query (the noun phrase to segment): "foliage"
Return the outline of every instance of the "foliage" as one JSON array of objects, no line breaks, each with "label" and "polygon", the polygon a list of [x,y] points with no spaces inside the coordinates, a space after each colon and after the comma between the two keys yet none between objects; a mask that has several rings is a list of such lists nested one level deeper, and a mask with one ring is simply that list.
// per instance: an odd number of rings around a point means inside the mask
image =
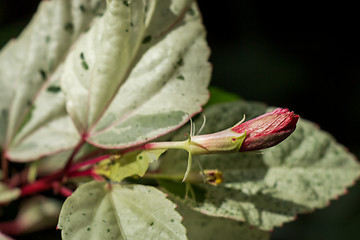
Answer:
[{"label": "foliage", "polygon": [[[213,239],[268,239],[273,228],[294,219],[296,215],[327,206],[328,201],[343,193],[360,175],[360,167],[352,155],[329,135],[307,120],[300,121],[295,132],[286,140],[273,148],[259,152],[201,155],[192,157],[200,167],[191,167],[192,154],[181,151],[177,141],[191,142],[191,138],[196,138],[194,128],[201,125],[202,117],[193,124],[183,126],[190,118],[201,111],[209,97],[208,86],[212,69],[208,61],[209,51],[205,38],[205,31],[196,2],[189,0],[128,0],[53,0],[41,2],[37,12],[27,27],[17,39],[9,41],[0,54],[0,140],[2,163],[0,190],[0,215],[8,211],[7,203],[21,202],[17,217],[0,222],[0,238],[45,228],[57,221],[63,239],[196,239],[200,238]],[[203,132],[212,133],[231,127],[245,115],[249,120],[270,110],[263,104],[238,100],[238,96],[211,87],[212,96],[204,112],[207,120]],[[53,194],[67,197],[60,212],[59,200],[38,195],[50,189]],[[204,174],[215,173],[216,181],[210,181]],[[185,182],[181,181],[187,168],[190,170]],[[188,140],[183,138],[189,132]]]}]

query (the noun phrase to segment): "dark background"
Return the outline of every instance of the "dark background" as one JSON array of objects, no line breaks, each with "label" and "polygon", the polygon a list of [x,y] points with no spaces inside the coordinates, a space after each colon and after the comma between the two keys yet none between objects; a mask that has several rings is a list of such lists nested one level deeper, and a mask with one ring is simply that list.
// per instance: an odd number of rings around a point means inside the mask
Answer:
[{"label": "dark background", "polygon": [[[220,1],[198,0],[208,34],[208,40],[212,53],[210,60],[213,65],[212,85],[234,92],[246,99],[261,101],[274,106],[286,107],[294,111],[302,117],[318,123],[321,128],[333,134],[338,141],[346,146],[359,157],[360,129],[359,124],[360,104],[360,39],[358,35],[360,19],[355,6],[344,2],[337,2],[332,5],[328,2],[308,2],[304,1],[288,2],[269,1],[265,2],[245,0],[237,1]],[[357,228],[360,224],[360,186],[358,184],[349,190],[349,194],[332,203],[330,207],[308,215],[300,215],[297,221],[285,224],[283,228],[274,229],[272,239],[359,239]],[[0,48],[11,37],[15,37],[27,23],[37,6],[38,0],[0,0]]]}]

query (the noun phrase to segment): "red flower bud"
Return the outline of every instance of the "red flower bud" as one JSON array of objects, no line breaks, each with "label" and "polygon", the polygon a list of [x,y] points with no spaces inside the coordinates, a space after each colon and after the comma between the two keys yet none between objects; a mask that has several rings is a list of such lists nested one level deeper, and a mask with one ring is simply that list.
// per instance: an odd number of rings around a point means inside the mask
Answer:
[{"label": "red flower bud", "polygon": [[262,115],[238,125],[233,127],[231,130],[237,133],[242,133],[246,132],[246,136],[240,148],[240,151],[249,151],[262,149],[271,147],[281,142],[285,139],[295,130],[296,126],[299,116],[290,111],[287,109],[278,108],[273,111]]}]

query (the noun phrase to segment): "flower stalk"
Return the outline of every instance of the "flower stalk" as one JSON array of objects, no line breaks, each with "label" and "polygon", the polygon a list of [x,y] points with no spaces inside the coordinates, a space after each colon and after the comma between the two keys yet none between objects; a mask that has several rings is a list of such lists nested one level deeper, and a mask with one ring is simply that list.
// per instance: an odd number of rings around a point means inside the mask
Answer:
[{"label": "flower stalk", "polygon": [[191,169],[192,155],[206,154],[227,153],[261,150],[277,145],[288,137],[295,129],[299,116],[286,109],[278,108],[251,120],[244,122],[244,119],[232,127],[216,133],[194,136],[190,136],[186,141],[170,142],[154,142],[143,145],[143,149],[147,150],[162,149],[182,149],[188,151],[189,155],[188,160],[188,166],[183,181],[184,181],[189,174]]}]

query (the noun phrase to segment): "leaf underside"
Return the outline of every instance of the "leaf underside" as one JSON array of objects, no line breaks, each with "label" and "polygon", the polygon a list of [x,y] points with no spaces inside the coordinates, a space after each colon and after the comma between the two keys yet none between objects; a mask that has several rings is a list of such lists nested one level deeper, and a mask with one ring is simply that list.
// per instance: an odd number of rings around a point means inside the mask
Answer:
[{"label": "leaf underside", "polygon": [[62,231],[62,238],[66,240],[69,239],[79,240],[100,239],[165,239],[186,239],[185,229],[181,224],[182,217],[175,210],[175,204],[166,199],[166,195],[155,188],[149,186],[135,185],[124,185],[114,184],[110,186],[103,182],[91,182],[80,186],[71,197],[66,200],[60,214],[58,226]]},{"label": "leaf underside", "polygon": [[[343,146],[339,144],[327,133],[321,130],[314,124],[301,118],[294,133],[282,143],[272,148],[259,152],[201,156],[197,157],[203,169],[217,169],[223,172],[224,182],[217,187],[203,184],[197,186],[205,191],[205,197],[203,201],[195,203],[191,200],[186,201],[187,205],[198,211],[210,216],[218,216],[240,221],[244,221],[263,230],[270,230],[294,219],[297,214],[307,212],[327,206],[329,201],[344,193],[346,188],[351,185],[359,177],[360,168],[353,155],[348,152]],[[265,110],[264,105],[242,101],[232,102],[233,103],[220,104],[209,107],[204,113],[207,117],[207,125],[204,132],[215,132],[231,126],[243,115],[254,117],[254,113],[262,114]],[[186,168],[186,154],[174,151],[166,156],[159,172],[177,174]],[[179,133],[178,138],[184,134]]]},{"label": "leaf underside", "polygon": [[7,157],[15,161],[29,161],[47,155],[71,148],[78,142],[79,136],[65,110],[65,101],[59,82],[62,71],[62,63],[72,45],[78,38],[82,32],[88,28],[92,19],[104,10],[104,0],[55,0],[51,1],[41,1],[38,10],[28,25],[18,38],[10,41],[2,50],[0,54],[0,138],[1,148],[7,153]]},{"label": "leaf underside", "polygon": [[25,162],[73,148],[79,141],[81,136],[86,136],[87,143],[104,148],[123,148],[139,144],[161,136],[181,126],[193,115],[201,111],[208,98],[207,88],[210,77],[211,68],[208,62],[209,50],[205,38],[205,32],[197,6],[191,0],[133,1],[108,0],[106,11],[102,15],[105,1],[97,0],[62,1],[55,0],[42,2],[34,18],[18,39],[11,41],[5,46],[0,55],[0,87],[1,91],[0,116],[0,139],[2,147],[11,161]]},{"label": "leaf underside", "polygon": [[[66,94],[67,102],[67,109],[79,132],[86,133],[87,141],[92,144],[104,148],[123,148],[142,143],[162,135],[182,125],[188,120],[189,116],[201,111],[201,107],[208,99],[207,87],[210,77],[210,66],[208,62],[209,50],[205,40],[205,31],[197,7],[192,1],[167,0],[165,1],[133,1],[123,5],[123,1],[108,1],[108,8],[103,17],[95,21],[91,29],[81,37],[68,57],[65,64],[61,87]],[[189,8],[193,10],[191,15],[187,12]]]},{"label": "leaf underside", "polygon": [[183,223],[187,231],[187,235],[190,240],[204,239],[209,240],[217,240],[221,239],[234,240],[266,240],[270,239],[270,233],[259,229],[250,227],[248,224],[241,222],[234,221],[230,219],[209,216],[200,213],[191,209],[180,203],[179,204],[178,212],[182,215],[184,219]]}]

